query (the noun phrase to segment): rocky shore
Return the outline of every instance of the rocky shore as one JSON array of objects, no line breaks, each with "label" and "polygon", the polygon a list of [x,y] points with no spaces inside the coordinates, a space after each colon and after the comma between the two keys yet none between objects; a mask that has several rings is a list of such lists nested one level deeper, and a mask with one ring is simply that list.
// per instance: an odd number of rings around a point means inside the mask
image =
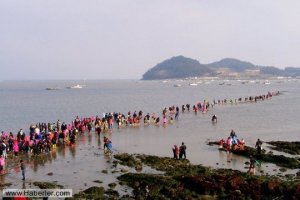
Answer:
[{"label": "rocky shore", "polygon": [[[275,164],[279,166],[288,168],[292,169],[296,169],[300,168],[300,158],[298,157],[289,157],[282,155],[274,155],[272,151],[266,152],[264,149],[261,154],[257,154],[257,153],[256,149],[245,145],[244,150],[238,150],[240,149],[235,150],[231,150],[230,152],[237,155],[248,157],[250,157],[250,155],[255,156],[256,159],[260,161],[271,163]],[[287,152],[286,151],[287,148],[284,146],[289,146],[285,144],[282,148],[281,142],[277,142],[278,146],[275,150]],[[219,142],[215,141],[211,141],[206,144],[210,145],[219,145]],[[226,151],[225,147],[218,150],[222,150]],[[298,152],[300,149],[300,144],[298,147]],[[292,142],[289,142],[290,146],[292,145]],[[294,151],[297,151],[296,147]]]},{"label": "rocky shore", "polygon": [[[288,157],[281,155],[278,157],[269,152],[265,152],[261,155],[260,160],[267,163],[271,162],[277,165],[293,169],[299,169],[297,173],[288,176],[250,175],[249,173],[228,169],[216,169],[199,165],[193,165],[186,159],[179,160],[168,157],[161,157],[149,155],[134,154],[132,155],[124,153],[114,155],[111,161],[111,168],[102,173],[117,174],[118,177],[116,182],[111,183],[105,188],[100,180],[94,181],[102,186],[92,186],[72,196],[74,197],[67,199],[300,199],[300,167],[298,157]],[[43,189],[63,188],[63,186],[53,182],[32,182],[34,186]],[[231,152],[244,156],[255,155],[255,149],[246,146],[242,154],[239,150]],[[209,145],[214,145],[218,142],[210,142]],[[8,185],[2,185],[2,189],[10,186]],[[150,171],[144,169],[152,169]]]},{"label": "rocky shore", "polygon": [[[114,163],[116,168],[120,167],[124,165],[136,170],[135,172],[125,172],[118,177],[119,182],[115,184],[130,186],[133,190],[131,194],[119,196],[118,192],[111,189],[106,190],[102,187],[92,187],[84,191],[74,195],[74,199],[81,198],[104,199],[300,199],[300,173],[284,179],[273,176],[257,176],[235,170],[225,169],[214,169],[209,167],[205,167],[201,165],[192,165],[187,159],[179,160],[166,157],[161,157],[146,155],[139,155],[119,154],[114,156],[116,160]],[[146,166],[157,170],[161,173],[141,173],[140,170]]]}]

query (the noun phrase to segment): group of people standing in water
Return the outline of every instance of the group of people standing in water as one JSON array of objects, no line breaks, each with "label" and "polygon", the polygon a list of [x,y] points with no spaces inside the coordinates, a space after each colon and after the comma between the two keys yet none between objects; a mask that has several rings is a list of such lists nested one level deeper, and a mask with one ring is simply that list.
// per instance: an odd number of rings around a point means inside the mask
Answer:
[{"label": "group of people standing in water", "polygon": [[239,150],[243,151],[245,146],[245,142],[244,139],[239,140],[234,130],[232,129],[229,136],[226,140],[222,139],[219,141],[219,148],[221,149],[225,149],[227,151],[232,151]]},{"label": "group of people standing in water", "polygon": [[[205,113],[216,104],[226,103],[226,100],[220,100],[211,102],[204,100],[193,105],[187,104],[176,106],[165,107],[162,111],[162,119],[155,113],[144,115],[143,110],[131,112],[130,110],[126,115],[120,112],[107,113],[103,113],[102,116],[80,118],[78,115],[72,122],[68,124],[59,120],[54,123],[39,123],[30,126],[28,135],[21,128],[15,136],[11,131],[9,134],[4,131],[1,132],[0,137],[0,171],[3,171],[5,164],[5,159],[10,155],[17,158],[19,152],[30,153],[34,155],[55,150],[57,145],[74,145],[79,134],[83,134],[88,131],[90,133],[93,129],[100,138],[100,133],[111,133],[114,127],[116,127],[120,129],[126,127],[139,127],[141,120],[146,126],[154,123],[157,127],[161,124],[165,127],[169,124],[173,124],[174,120],[178,120],[180,113],[190,112],[191,107],[194,113],[201,112]],[[176,159],[186,158],[186,146],[183,142],[179,148],[174,144],[173,152]],[[252,101],[262,100],[270,98],[274,95],[279,94],[279,92],[268,92],[268,94],[245,98],[245,102]],[[104,138],[104,149],[112,150],[112,142],[108,138]],[[230,142],[226,142],[230,148],[236,144],[240,146],[241,145],[232,135],[231,137]],[[212,121],[217,122],[217,118],[214,114]],[[239,97],[238,102],[243,101]]]}]

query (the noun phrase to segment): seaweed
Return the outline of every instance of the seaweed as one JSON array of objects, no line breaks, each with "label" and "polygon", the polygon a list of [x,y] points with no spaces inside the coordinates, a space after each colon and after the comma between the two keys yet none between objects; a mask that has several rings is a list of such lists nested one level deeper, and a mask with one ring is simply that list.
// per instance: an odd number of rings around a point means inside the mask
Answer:
[{"label": "seaweed", "polygon": [[267,143],[274,146],[270,146],[268,147],[274,150],[279,151],[280,151],[293,155],[300,155],[300,142],[298,141],[294,142],[282,141],[271,141],[269,142],[265,142]]},{"label": "seaweed", "polygon": [[[276,198],[293,199],[300,199],[300,184],[299,180],[287,181],[282,180],[277,177],[265,176],[255,176],[235,170],[225,169],[214,169],[198,165],[191,165],[188,160],[177,160],[165,157],[161,157],[144,155],[135,155],[143,164],[164,172],[166,173],[162,174],[127,173],[117,177],[122,182],[133,188],[132,198],[137,199],[272,199]],[[116,157],[123,157],[121,155]]]},{"label": "seaweed", "polygon": [[[232,152],[234,154],[247,157],[254,156],[255,156],[256,159],[261,161],[266,162],[272,163],[282,167],[290,168],[291,169],[295,169],[300,168],[300,161],[296,158],[287,157],[283,155],[274,155],[270,153],[265,153],[263,152],[259,154],[258,155],[256,149],[248,146],[245,146],[243,151],[238,149],[229,151]],[[219,142],[209,142],[208,145],[219,145]],[[223,148],[219,150],[225,150],[225,148]]]}]

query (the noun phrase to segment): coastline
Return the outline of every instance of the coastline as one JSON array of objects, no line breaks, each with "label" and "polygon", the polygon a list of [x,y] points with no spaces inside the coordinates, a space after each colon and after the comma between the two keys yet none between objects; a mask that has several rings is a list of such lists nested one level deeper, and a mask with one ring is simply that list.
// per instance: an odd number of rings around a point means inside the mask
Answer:
[{"label": "coastline", "polygon": [[[68,147],[67,148],[64,148],[66,151],[70,150],[70,151],[76,151],[76,149],[79,149],[80,150],[81,149],[79,145],[78,148],[77,147],[72,150],[72,148]],[[103,170],[100,171],[100,174],[104,174],[104,171]],[[138,130],[138,129],[132,128],[131,131]],[[85,135],[86,137],[84,138],[89,139],[89,136]],[[73,163],[71,161],[66,160],[67,162]],[[50,175],[47,175],[48,173],[44,175],[47,177],[47,176],[50,176]],[[84,188],[81,187],[80,191],[82,189],[83,190]],[[60,150],[60,148],[57,149],[57,151]],[[111,162],[111,161],[107,160],[107,162]],[[90,185],[89,183],[87,185],[85,185],[87,187],[88,185]],[[96,147],[94,149],[99,149]],[[46,161],[46,162],[51,162],[51,161]],[[111,175],[111,174],[108,174]],[[93,149],[93,147],[92,148]],[[58,182],[59,183],[59,181]],[[192,115],[193,116],[193,115]],[[171,126],[170,127],[171,127]],[[155,127],[154,127],[155,128]],[[101,145],[101,144],[100,144]],[[58,152],[57,152],[58,153]],[[91,153],[91,152],[90,153]],[[75,154],[74,155],[75,155]],[[46,160],[47,160],[47,159]],[[113,162],[113,161],[112,161]],[[43,162],[42,163],[43,163]],[[51,164],[50,164],[51,165]],[[50,172],[49,173],[50,173]],[[55,173],[54,173],[55,174]],[[47,176],[46,175],[47,175]],[[32,183],[31,183],[32,184]],[[106,183],[105,183],[106,184]]]},{"label": "coastline", "polygon": [[[120,153],[115,155],[107,160],[109,166],[106,170],[102,170],[101,173],[116,177],[117,179],[105,185],[101,180],[94,180],[94,184],[86,185],[86,189],[83,189],[79,192],[75,192],[74,197],[67,199],[88,198],[97,199],[95,198],[134,199],[145,199],[146,196],[151,199],[156,198],[171,198],[185,199],[204,198],[208,199],[231,198],[235,198],[244,199],[249,198],[253,199],[284,198],[294,199],[300,197],[300,173],[299,166],[297,174],[279,177],[270,175],[252,175],[238,170],[226,169],[221,168],[217,169],[200,165],[191,164],[188,159],[177,160],[170,157],[164,157],[141,154],[134,154]],[[58,182],[33,181],[29,181],[25,183],[33,186],[33,188],[47,189],[62,188],[66,188]],[[32,159],[40,159],[45,160],[48,155],[41,155]],[[7,183],[0,188],[2,189],[12,187],[12,183]],[[144,190],[147,185],[149,191]],[[47,176],[51,176],[50,172]]]}]

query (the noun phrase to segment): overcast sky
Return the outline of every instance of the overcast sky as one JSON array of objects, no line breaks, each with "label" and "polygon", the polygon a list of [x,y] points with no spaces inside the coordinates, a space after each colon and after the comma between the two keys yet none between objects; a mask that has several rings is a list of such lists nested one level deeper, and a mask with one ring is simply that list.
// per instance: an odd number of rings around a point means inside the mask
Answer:
[{"label": "overcast sky", "polygon": [[300,67],[300,0],[147,0],[25,0],[0,0],[0,80],[53,79],[140,79],[147,70],[166,59],[179,55],[197,59],[201,63],[210,63],[226,57],[235,58],[261,65],[270,65],[282,68],[288,66]]}]

